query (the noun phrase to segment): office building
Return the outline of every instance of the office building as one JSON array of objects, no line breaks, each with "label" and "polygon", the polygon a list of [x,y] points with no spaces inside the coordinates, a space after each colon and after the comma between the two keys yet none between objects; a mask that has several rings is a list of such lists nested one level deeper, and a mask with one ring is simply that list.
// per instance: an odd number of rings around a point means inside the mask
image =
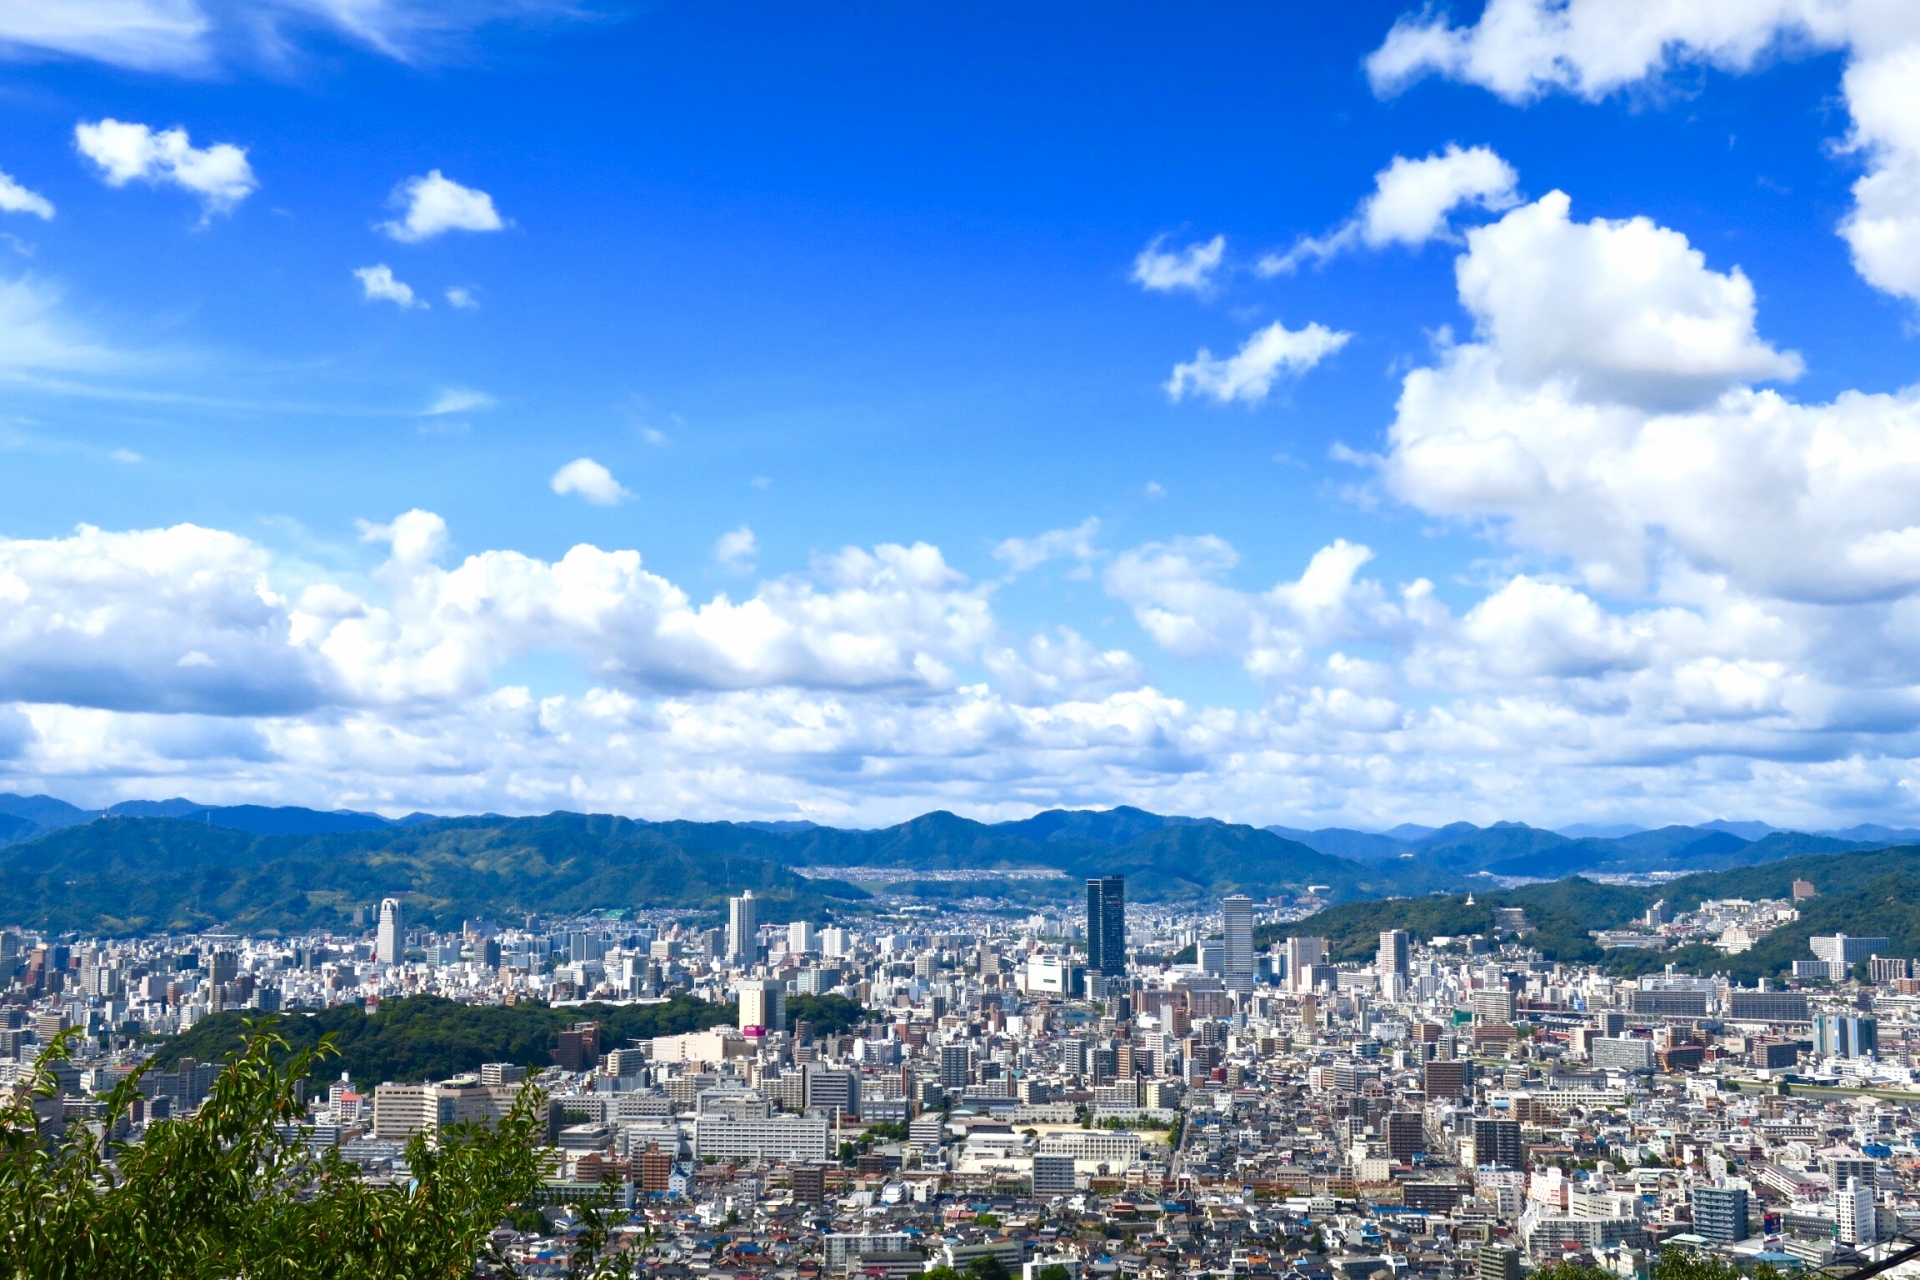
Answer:
[{"label": "office building", "polygon": [[1804,993],[1761,989],[1749,991],[1735,988],[1728,993],[1728,1019],[1738,1021],[1781,1022],[1807,1022],[1809,1018],[1808,996]]},{"label": "office building", "polygon": [[1221,972],[1226,990],[1249,995],[1254,989],[1256,973],[1253,933],[1253,902],[1246,896],[1236,895],[1223,898],[1224,945],[1221,964]]},{"label": "office building", "polygon": [[1071,1155],[1057,1155],[1041,1154],[1033,1156],[1033,1192],[1036,1196],[1071,1195],[1076,1191],[1076,1180],[1075,1161]]},{"label": "office building", "polygon": [[965,1044],[952,1044],[939,1047],[940,1085],[946,1089],[961,1089],[971,1082],[971,1049]]},{"label": "office building", "polygon": [[1426,1153],[1425,1129],[1423,1118],[1418,1112],[1392,1112],[1385,1117],[1384,1136],[1390,1159],[1410,1162],[1414,1157]]},{"label": "office building", "polygon": [[1410,936],[1405,930],[1383,930],[1379,936],[1379,948],[1376,961],[1376,972],[1382,976],[1393,974],[1405,976],[1410,972]]},{"label": "office building", "polygon": [[727,930],[725,959],[730,963],[738,965],[751,965],[758,957],[758,935],[757,902],[750,889],[738,897],[729,899],[729,917]]},{"label": "office building", "polygon": [[1030,994],[1045,994],[1072,997],[1085,995],[1085,967],[1072,955],[1036,953],[1028,959],[1025,974],[1025,989]]},{"label": "office building", "polygon": [[1590,1055],[1594,1068],[1641,1074],[1651,1073],[1654,1068],[1654,1046],[1652,1041],[1626,1037],[1597,1037],[1591,1041]]},{"label": "office building", "polygon": [[1327,939],[1318,937],[1292,937],[1285,941],[1286,974],[1288,988],[1297,993],[1308,993],[1314,990],[1317,968],[1322,967],[1328,953]]},{"label": "office building", "polygon": [[1109,975],[1124,975],[1126,965],[1125,880],[1121,874],[1089,879],[1086,883],[1088,972]]},{"label": "office building", "polygon": [[1436,1060],[1425,1063],[1423,1085],[1426,1098],[1430,1101],[1446,1098],[1463,1099],[1471,1096],[1473,1079],[1471,1062],[1464,1060]]},{"label": "office building", "polygon": [[399,964],[404,960],[406,940],[401,902],[394,898],[385,898],[380,905],[376,938],[375,957],[379,963],[388,965]]},{"label": "office building", "polygon": [[824,1069],[810,1065],[805,1070],[805,1105],[808,1111],[836,1114],[850,1118],[860,1115],[860,1076],[857,1071]]},{"label": "office building", "polygon": [[695,1160],[741,1158],[794,1161],[824,1161],[829,1158],[830,1120],[823,1116],[777,1115],[754,1119],[738,1119],[718,1114],[699,1115],[694,1124],[694,1152]]},{"label": "office building", "polygon": [[1896,958],[1875,956],[1869,959],[1869,980],[1876,984],[1884,984],[1913,977],[1913,960],[1905,958]]},{"label": "office building", "polygon": [[554,1064],[567,1071],[580,1073],[593,1071],[598,1065],[600,1054],[600,1025],[595,1022],[583,1022],[574,1024],[560,1033],[558,1046],[550,1052]]},{"label": "office building", "polygon": [[819,950],[819,940],[814,925],[806,921],[792,921],[788,927],[788,951],[795,953],[810,953]]},{"label": "office building", "polygon": [[1818,959],[1833,964],[1851,966],[1876,954],[1890,950],[1890,940],[1885,937],[1853,937],[1843,934],[1809,937],[1809,948]]},{"label": "office building", "polygon": [[1524,1155],[1522,1146],[1521,1125],[1517,1120],[1477,1117],[1472,1120],[1472,1130],[1475,1164],[1480,1167],[1522,1168]]},{"label": "office building", "polygon": [[775,980],[749,980],[737,984],[738,1019],[737,1024],[742,1031],[757,1027],[765,1032],[776,1032],[784,1030],[786,1025],[786,983]]},{"label": "office building", "polygon": [[1877,1022],[1875,1018],[1845,1015],[1821,1015],[1813,1020],[1813,1052],[1816,1057],[1860,1058],[1877,1058]]},{"label": "office building", "polygon": [[1730,1245],[1748,1238],[1748,1190],[1739,1186],[1695,1186],[1691,1193],[1693,1231],[1711,1243],[1722,1245]]}]

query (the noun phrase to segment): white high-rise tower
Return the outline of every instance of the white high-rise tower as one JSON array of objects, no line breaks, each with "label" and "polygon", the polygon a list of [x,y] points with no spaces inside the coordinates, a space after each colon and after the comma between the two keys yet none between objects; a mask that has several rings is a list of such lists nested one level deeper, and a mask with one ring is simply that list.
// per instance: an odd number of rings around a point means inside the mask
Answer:
[{"label": "white high-rise tower", "polygon": [[377,962],[390,965],[401,963],[405,954],[405,933],[401,903],[396,898],[385,898],[380,905],[375,952]]},{"label": "white high-rise tower", "polygon": [[758,939],[757,901],[749,889],[739,897],[729,899],[729,918],[726,945],[726,958],[730,963],[750,965],[757,959]]}]

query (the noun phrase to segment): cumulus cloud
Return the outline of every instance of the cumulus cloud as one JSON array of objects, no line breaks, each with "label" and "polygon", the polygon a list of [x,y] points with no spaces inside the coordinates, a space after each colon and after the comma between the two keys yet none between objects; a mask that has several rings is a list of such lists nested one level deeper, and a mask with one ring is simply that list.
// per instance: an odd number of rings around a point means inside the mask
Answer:
[{"label": "cumulus cloud", "polygon": [[1415,160],[1399,156],[1375,175],[1375,189],[1346,223],[1322,237],[1304,237],[1286,254],[1265,255],[1255,267],[1260,274],[1270,276],[1292,272],[1304,262],[1325,259],[1360,244],[1376,250],[1394,244],[1416,248],[1432,240],[1451,237],[1448,216],[1466,205],[1499,212],[1518,203],[1518,176],[1511,166],[1487,146],[1465,149],[1450,143],[1443,152]]},{"label": "cumulus cloud", "polygon": [[1177,364],[1166,386],[1169,397],[1178,403],[1190,392],[1227,404],[1236,400],[1255,405],[1265,400],[1275,381],[1284,375],[1303,373],[1346,345],[1352,335],[1312,322],[1298,330],[1290,330],[1278,321],[1252,334],[1232,357],[1216,358],[1203,347],[1192,361]]},{"label": "cumulus cloud", "polygon": [[91,124],[83,122],[75,127],[76,148],[99,168],[102,179],[110,186],[119,187],[137,180],[156,185],[172,185],[199,195],[206,215],[228,212],[258,187],[244,148],[223,142],[203,149],[192,146],[186,129],[176,127],[157,132],[145,124],[121,122],[110,117]]},{"label": "cumulus cloud", "polygon": [[403,310],[418,308],[425,309],[429,304],[418,298],[410,286],[396,278],[391,268],[385,264],[356,268],[352,273],[361,283],[365,301],[392,301]]},{"label": "cumulus cloud", "polygon": [[553,492],[560,495],[577,494],[593,505],[614,506],[631,495],[617,481],[606,467],[586,456],[565,464],[551,477],[550,486]]},{"label": "cumulus cloud", "polygon": [[1051,704],[1069,700],[1099,699],[1120,691],[1138,690],[1146,684],[1147,674],[1144,665],[1130,653],[1118,648],[1099,650],[1071,627],[1062,626],[1034,635],[1025,646],[990,649],[983,656],[983,663],[994,678],[995,688],[1013,703],[1021,705]]},{"label": "cumulus cloud", "polygon": [[458,309],[478,309],[480,305],[474,289],[466,286],[449,287],[445,292],[445,296],[450,305]]},{"label": "cumulus cloud", "polygon": [[324,700],[327,679],[320,663],[294,643],[286,603],[267,583],[268,556],[257,546],[229,533],[185,525],[167,529],[114,534],[83,525],[70,539],[0,541],[0,700],[62,703],[121,711],[209,712],[216,714],[271,714],[309,709]]},{"label": "cumulus cloud", "polygon": [[[1189,702],[1155,689],[1145,664],[1121,647],[1058,625],[1012,640],[990,610],[991,584],[973,584],[926,544],[842,550],[737,602],[723,594],[698,603],[631,552],[580,545],[553,562],[502,550],[448,559],[449,531],[439,516],[413,510],[364,532],[386,557],[367,583],[298,572],[298,591],[277,589],[275,557],[244,537],[193,527],[0,542],[0,782],[94,801],[180,790],[213,800],[290,801],[388,809],[540,811],[559,807],[698,817],[810,815],[822,821],[885,822],[938,807],[1009,817],[1049,804],[1124,803],[1258,821],[1535,817],[1700,817],[1730,810],[1804,824],[1838,813],[1899,817],[1920,777],[1920,686],[1898,673],[1920,669],[1920,598],[1800,603],[1762,597],[1721,576],[1679,569],[1662,577],[1664,599],[1620,610],[1567,582],[1525,573],[1493,583],[1457,615],[1422,581],[1392,585],[1373,576],[1370,549],[1336,539],[1275,585],[1243,590],[1240,553],[1219,538],[1195,537],[1121,551],[1102,579],[1165,660],[1235,662],[1257,679],[1261,700],[1242,708]],[[586,693],[548,695],[493,684],[503,664],[530,651],[570,654],[593,685]]]},{"label": "cumulus cloud", "polygon": [[479,232],[501,231],[506,224],[497,211],[490,195],[483,191],[463,186],[434,169],[426,175],[406,179],[394,192],[391,203],[404,208],[401,218],[379,223],[378,228],[395,240],[405,243],[419,243],[452,230]]},{"label": "cumulus cloud", "polygon": [[1164,251],[1161,247],[1167,237],[1163,234],[1154,238],[1136,257],[1131,279],[1147,291],[1168,292],[1182,290],[1203,293],[1210,289],[1213,275],[1223,263],[1226,239],[1218,234],[1209,241],[1192,243],[1182,250]]},{"label": "cumulus cloud", "polygon": [[993,556],[1007,565],[1012,573],[1026,573],[1052,559],[1068,557],[1085,565],[1099,555],[1095,542],[1101,525],[1098,517],[1089,517],[1074,528],[1050,530],[1031,538],[1010,537],[998,544],[992,551]]},{"label": "cumulus cloud", "polygon": [[714,559],[724,567],[736,571],[750,571],[758,551],[757,539],[749,526],[744,524],[736,529],[724,533],[717,539],[714,550]]},{"label": "cumulus cloud", "polygon": [[1799,358],[1769,346],[1756,332],[1752,285],[1736,270],[1716,273],[1679,233],[1644,220],[1572,222],[1565,195],[1554,193],[1470,234],[1456,271],[1462,299],[1475,316],[1478,341],[1442,350],[1440,362],[1406,375],[1383,468],[1391,491],[1425,512],[1491,520],[1518,546],[1567,559],[1585,582],[1605,591],[1639,593],[1669,557],[1681,568],[1725,576],[1741,590],[1763,597],[1838,602],[1903,595],[1920,581],[1920,401],[1912,391],[1889,396],[1845,393],[1829,404],[1801,404],[1750,382],[1798,373]]},{"label": "cumulus cloud", "polygon": [[50,221],[55,215],[54,205],[43,196],[25,187],[10,175],[0,170],[0,211],[30,214]]},{"label": "cumulus cloud", "polygon": [[1855,207],[1839,225],[1860,275],[1875,287],[1910,300],[1920,300],[1920,128],[1920,28],[1903,9],[1869,0],[1770,0],[1744,5],[1612,5],[1589,0],[1491,0],[1472,26],[1455,26],[1445,12],[1429,8],[1399,20],[1366,63],[1376,93],[1391,96],[1428,74],[1477,84],[1518,105],[1558,91],[1596,101],[1624,88],[1656,81],[1678,67],[1699,64],[1734,73],[1752,72],[1768,58],[1791,53],[1844,49],[1849,59],[1842,86],[1853,120],[1847,145],[1866,160],[1869,171],[1854,184]]},{"label": "cumulus cloud", "polygon": [[1777,351],[1756,335],[1754,287],[1737,266],[1725,273],[1712,271],[1683,235],[1642,218],[1572,222],[1569,196],[1557,191],[1469,234],[1469,251],[1456,262],[1460,299],[1473,314],[1480,332],[1500,354],[1505,375],[1527,383],[1566,378],[1586,398],[1618,400],[1650,407],[1698,403],[1732,386],[1767,379],[1792,379],[1803,370],[1799,356]]}]

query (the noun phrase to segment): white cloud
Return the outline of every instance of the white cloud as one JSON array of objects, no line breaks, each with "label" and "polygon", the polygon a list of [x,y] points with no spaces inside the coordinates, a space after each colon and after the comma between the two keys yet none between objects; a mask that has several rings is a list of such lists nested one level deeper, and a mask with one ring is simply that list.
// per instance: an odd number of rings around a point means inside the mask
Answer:
[{"label": "white cloud", "polygon": [[1360,244],[1375,250],[1393,244],[1416,248],[1432,240],[1451,237],[1448,216],[1465,205],[1498,212],[1516,205],[1518,176],[1511,166],[1488,147],[1461,148],[1451,142],[1444,151],[1418,160],[1397,156],[1375,175],[1375,188],[1349,220],[1323,237],[1303,237],[1288,253],[1263,257],[1255,269],[1266,276],[1293,272],[1303,262],[1325,259]]},{"label": "white cloud", "polygon": [[1797,377],[1803,367],[1797,354],[1779,352],[1756,336],[1754,288],[1737,266],[1724,274],[1712,271],[1683,235],[1645,219],[1570,221],[1570,198],[1557,191],[1469,234],[1469,249],[1455,267],[1462,301],[1473,314],[1481,334],[1500,352],[1503,375],[1524,383],[1566,378],[1582,396],[1652,406],[1697,403],[1743,382]]},{"label": "white cloud", "polygon": [[202,74],[222,60],[247,58],[282,64],[294,57],[296,37],[315,27],[331,35],[342,34],[389,57],[413,63],[440,53],[465,33],[488,22],[519,17],[578,16],[578,7],[567,0],[482,0],[454,5],[416,0],[262,0],[243,6],[218,5],[196,0],[65,0],[45,4],[17,0],[0,5],[0,51],[11,57],[72,57],[142,70]]},{"label": "white cloud", "polygon": [[258,186],[248,161],[246,149],[224,142],[205,148],[192,147],[186,129],[178,127],[156,132],[146,125],[107,118],[91,124],[83,122],[75,127],[75,143],[80,152],[99,167],[103,181],[116,188],[136,180],[156,185],[170,184],[199,195],[206,215],[228,212]]},{"label": "white cloud", "polygon": [[1099,650],[1072,628],[1062,626],[1033,636],[1023,648],[1007,647],[988,650],[981,660],[994,678],[996,689],[1018,705],[1054,704],[1069,700],[1082,701],[1140,689],[1147,683],[1146,668],[1123,649]]},{"label": "white cloud", "polygon": [[607,468],[591,459],[583,457],[566,464],[555,473],[550,482],[551,491],[560,495],[577,494],[594,505],[615,505],[630,495],[615,479]]},{"label": "white cloud", "polygon": [[466,187],[444,176],[437,168],[426,175],[409,178],[394,191],[392,203],[405,206],[401,220],[379,223],[379,228],[392,238],[405,243],[418,243],[452,230],[487,232],[502,230],[506,225],[486,192]]},{"label": "white cloud", "polygon": [[750,571],[758,551],[757,539],[749,526],[743,524],[738,528],[724,533],[717,539],[714,550],[714,559],[723,566],[734,571]]},{"label": "white cloud", "polygon": [[1450,143],[1443,152],[1417,161],[1398,156],[1376,176],[1376,190],[1364,203],[1360,213],[1361,237],[1369,247],[1379,248],[1392,243],[1414,248],[1447,234],[1447,216],[1466,204],[1497,212],[1517,204],[1517,175],[1510,165],[1486,146],[1462,149]]},{"label": "white cloud", "polygon": [[441,391],[430,405],[423,412],[423,416],[439,416],[464,413],[493,408],[497,403],[495,397],[477,390],[458,388],[448,388]]},{"label": "white cloud", "polygon": [[1920,586],[1920,403],[1913,391],[1891,396],[1846,393],[1827,405],[1806,405],[1748,385],[1751,380],[1797,374],[1799,360],[1768,345],[1756,332],[1752,286],[1736,271],[1718,274],[1679,234],[1643,219],[1573,223],[1565,196],[1554,193],[1472,233],[1457,266],[1462,301],[1473,311],[1480,341],[1443,350],[1439,362],[1406,375],[1382,470],[1392,492],[1425,512],[1492,521],[1518,546],[1568,560],[1584,581],[1602,590],[1632,593],[1679,569],[1725,576],[1736,589],[1760,597],[1841,602],[1902,595]]},{"label": "white cloud", "polygon": [[1096,558],[1100,552],[1094,543],[1101,525],[1098,517],[1089,517],[1074,528],[1049,530],[1032,538],[1006,538],[993,549],[992,556],[1008,565],[1010,571],[1016,574],[1028,572],[1051,559],[1070,558],[1085,564]]},{"label": "white cloud", "polygon": [[[1808,826],[1838,816],[1902,817],[1920,809],[1920,688],[1898,673],[1920,669],[1920,598],[1812,604],[1767,599],[1697,570],[1663,575],[1664,600],[1621,611],[1566,583],[1524,573],[1491,584],[1456,615],[1421,581],[1394,587],[1368,577],[1369,549],[1335,540],[1292,577],[1261,590],[1238,590],[1239,552],[1214,537],[1123,550],[1104,578],[1167,661],[1231,661],[1257,680],[1261,700],[1241,709],[1168,697],[1127,649],[1055,625],[1011,640],[992,616],[990,584],[972,585],[927,545],[847,549],[741,599],[695,601],[628,551],[578,546],[556,561],[487,550],[443,566],[449,533],[439,517],[414,510],[366,533],[389,548],[373,595],[302,567],[298,594],[275,589],[276,558],[244,537],[193,527],[0,542],[0,782],[92,801],[178,792],[235,800],[449,811],[583,809],[698,817],[805,814],[824,821],[883,823],[938,807],[1016,817],[1039,805],[1118,803],[1253,821],[1380,822],[1444,818],[1708,817],[1725,810]],[[529,652],[569,653],[593,683],[584,695],[490,687],[504,663]]]},{"label": "white cloud", "polygon": [[1169,292],[1183,289],[1202,294],[1211,288],[1213,275],[1221,265],[1225,250],[1225,237],[1217,235],[1208,241],[1191,243],[1185,249],[1171,252],[1164,251],[1160,248],[1166,238],[1164,234],[1154,238],[1136,257],[1131,279],[1149,291]]},{"label": "white cloud", "polygon": [[445,292],[445,296],[449,304],[459,309],[478,309],[480,305],[473,288],[465,286],[449,287]]},{"label": "white cloud", "polygon": [[0,171],[0,211],[31,214],[47,221],[55,216],[54,205],[43,196],[25,187],[10,175]]},{"label": "white cloud", "polygon": [[126,448],[115,448],[109,455],[110,459],[119,463],[131,465],[140,463],[144,461],[143,456],[137,452]]},{"label": "white cloud", "polygon": [[10,46],[12,51],[82,57],[140,69],[179,70],[196,67],[204,61],[211,22],[198,5],[189,0],[64,0],[56,4],[13,3],[0,6],[0,46]]},{"label": "white cloud", "polygon": [[1854,121],[1848,145],[1867,160],[1868,172],[1854,184],[1855,207],[1839,226],[1861,276],[1880,290],[1920,301],[1920,114],[1920,24],[1905,7],[1872,0],[1762,0],[1748,4],[1621,5],[1588,0],[1490,0],[1476,23],[1456,28],[1442,10],[1400,19],[1366,64],[1377,94],[1393,95],[1429,73],[1477,84],[1518,105],[1557,91],[1596,101],[1622,89],[1658,80],[1676,67],[1703,65],[1734,73],[1751,72],[1772,56],[1837,49],[1848,51],[1843,88]]},{"label": "white cloud", "polygon": [[425,309],[429,304],[417,298],[412,287],[397,279],[388,265],[378,264],[373,266],[354,269],[352,274],[362,283],[364,299],[368,301],[392,301],[403,310],[418,308]]},{"label": "white cloud", "polygon": [[1352,334],[1333,330],[1316,322],[1294,331],[1277,321],[1251,335],[1232,358],[1215,358],[1203,347],[1193,361],[1177,364],[1166,386],[1170,398],[1177,402],[1191,391],[1225,404],[1238,400],[1254,405],[1264,400],[1277,379],[1284,374],[1301,374],[1346,345]]}]

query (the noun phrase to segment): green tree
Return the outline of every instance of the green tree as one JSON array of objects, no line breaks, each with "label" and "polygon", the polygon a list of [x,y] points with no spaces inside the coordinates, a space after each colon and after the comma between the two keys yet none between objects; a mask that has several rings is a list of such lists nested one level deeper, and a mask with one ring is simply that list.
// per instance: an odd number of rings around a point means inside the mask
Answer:
[{"label": "green tree", "polygon": [[1530,1272],[1529,1280],[1618,1280],[1613,1274],[1593,1265],[1568,1262],[1547,1264]]},{"label": "green tree", "polygon": [[522,1091],[511,1113],[493,1127],[449,1126],[434,1144],[417,1134],[407,1146],[408,1185],[372,1185],[331,1149],[317,1155],[300,1139],[297,1083],[334,1050],[329,1040],[295,1051],[269,1021],[252,1025],[194,1116],[150,1124],[138,1145],[117,1140],[139,1095],[137,1071],[111,1091],[98,1124],[72,1122],[56,1135],[39,1114],[57,1093],[53,1067],[69,1059],[75,1033],[64,1033],[41,1052],[23,1087],[0,1110],[0,1272],[19,1280],[227,1280],[457,1280],[507,1273],[489,1235],[532,1198],[541,1178],[537,1140],[544,1127],[544,1097],[532,1087]]}]

